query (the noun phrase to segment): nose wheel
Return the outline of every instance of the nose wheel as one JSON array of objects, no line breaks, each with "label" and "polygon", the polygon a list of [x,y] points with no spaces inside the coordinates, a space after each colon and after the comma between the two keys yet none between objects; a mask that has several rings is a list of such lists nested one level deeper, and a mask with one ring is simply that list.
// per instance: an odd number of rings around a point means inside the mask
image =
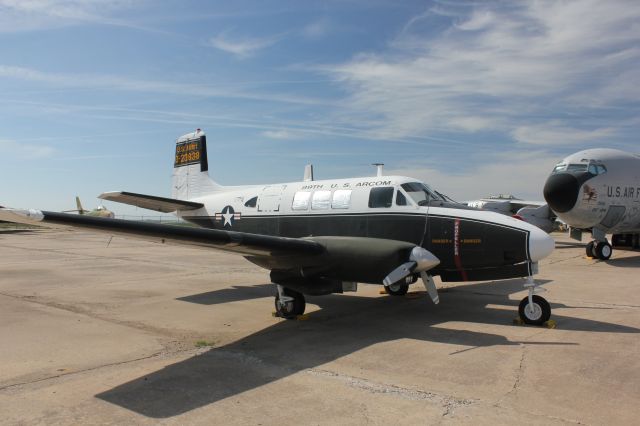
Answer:
[{"label": "nose wheel", "polygon": [[550,319],[551,311],[550,304],[542,297],[533,293],[544,291],[544,289],[539,288],[531,276],[529,276],[527,283],[523,286],[529,290],[529,295],[521,300],[518,311],[520,319],[526,324],[535,325],[542,325]]}]

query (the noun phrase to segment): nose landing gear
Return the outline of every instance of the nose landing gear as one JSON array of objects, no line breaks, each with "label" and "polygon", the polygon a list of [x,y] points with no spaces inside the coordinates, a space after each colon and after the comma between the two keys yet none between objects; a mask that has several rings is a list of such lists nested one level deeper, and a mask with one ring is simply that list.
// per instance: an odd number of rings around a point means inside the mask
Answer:
[{"label": "nose landing gear", "polygon": [[519,305],[518,313],[520,318],[524,323],[532,325],[542,325],[550,319],[551,311],[550,304],[542,297],[535,294],[546,290],[539,288],[531,276],[529,276],[527,282],[524,286],[529,292],[528,296],[522,299]]}]

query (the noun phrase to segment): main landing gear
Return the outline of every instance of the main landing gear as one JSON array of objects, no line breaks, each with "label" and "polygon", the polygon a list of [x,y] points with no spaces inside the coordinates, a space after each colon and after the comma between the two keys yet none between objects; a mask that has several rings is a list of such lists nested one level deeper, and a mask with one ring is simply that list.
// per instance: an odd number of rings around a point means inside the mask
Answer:
[{"label": "main landing gear", "polygon": [[529,276],[527,282],[524,286],[529,292],[528,296],[522,299],[519,305],[518,313],[520,318],[524,323],[532,325],[541,325],[549,320],[551,313],[551,308],[549,303],[542,297],[535,294],[546,290],[539,288],[531,276]]},{"label": "main landing gear", "polygon": [[410,275],[388,286],[384,287],[386,292],[390,295],[395,296],[402,296],[408,293],[409,285],[410,285],[416,282],[418,278],[417,275]]},{"label": "main landing gear", "polygon": [[303,294],[286,288],[280,285],[277,285],[277,293],[275,297],[275,307],[277,316],[287,319],[294,319],[304,313],[306,305],[304,296]]},{"label": "main landing gear", "polygon": [[586,245],[586,255],[589,257],[596,258],[602,260],[607,260],[611,258],[612,252],[612,247],[607,240],[603,241],[592,241]]}]

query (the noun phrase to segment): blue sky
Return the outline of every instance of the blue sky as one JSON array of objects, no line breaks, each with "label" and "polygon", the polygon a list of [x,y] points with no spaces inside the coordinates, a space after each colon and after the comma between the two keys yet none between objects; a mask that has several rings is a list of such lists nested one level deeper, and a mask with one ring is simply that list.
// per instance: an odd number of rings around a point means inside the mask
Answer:
[{"label": "blue sky", "polygon": [[[373,162],[385,162],[387,172],[417,177],[457,199],[478,198],[493,193],[510,193],[539,200],[546,175],[557,161],[572,152],[592,147],[610,147],[637,152],[640,117],[640,2],[634,1],[390,1],[378,0],[310,1],[242,1],[0,0],[0,205],[58,210],[72,208],[77,193],[88,208],[99,204],[95,197],[103,191],[122,190],[169,196],[174,138],[200,127],[207,132],[211,177],[223,184],[246,184],[300,180],[305,163],[314,163],[317,178],[336,178],[374,174]],[[108,203],[116,212],[131,213],[132,209]]]}]

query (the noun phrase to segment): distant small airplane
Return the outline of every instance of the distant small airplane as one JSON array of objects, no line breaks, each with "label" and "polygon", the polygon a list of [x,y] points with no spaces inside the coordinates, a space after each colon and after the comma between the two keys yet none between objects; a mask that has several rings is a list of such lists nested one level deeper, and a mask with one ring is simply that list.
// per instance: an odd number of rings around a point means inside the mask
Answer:
[{"label": "distant small airplane", "polygon": [[[604,260],[610,259],[612,252],[612,245],[640,248],[640,156],[617,150],[600,148],[580,151],[565,158],[555,166],[544,187],[544,197],[550,207],[570,228],[571,238],[581,241],[583,232],[591,232],[593,240],[586,245],[586,255]],[[611,245],[606,238],[606,234],[613,234]]]},{"label": "distant small airplane", "polygon": [[501,194],[477,200],[465,201],[464,204],[470,207],[493,211],[503,214],[512,216],[516,218],[532,224],[549,233],[555,229],[555,214],[551,211],[546,203],[539,201],[529,201],[520,199],[510,194],[508,195]]},{"label": "distant small airplane", "polygon": [[480,281],[524,277],[528,296],[521,300],[518,312],[523,321],[530,324],[542,324],[550,318],[550,304],[536,293],[541,290],[533,279],[538,270],[538,262],[554,250],[554,240],[539,228],[519,220],[492,212],[473,209],[450,200],[414,178],[399,176],[383,176],[380,164],[377,176],[330,180],[314,180],[311,166],[306,169],[304,181],[246,186],[221,186],[209,177],[205,134],[200,129],[177,139],[174,162],[172,198],[120,191],[103,193],[100,198],[176,215],[201,227],[186,227],[31,210],[0,209],[0,219],[20,222],[80,227],[95,231],[136,237],[154,241],[231,251],[270,271],[270,277],[276,288],[275,307],[279,316],[289,319],[305,313],[305,295],[323,295],[357,290],[357,283],[382,284],[390,295],[403,295],[420,277],[434,304],[440,301],[433,276],[439,276],[442,281]]},{"label": "distant small airplane", "polygon": [[63,211],[63,213],[76,212],[81,215],[85,215],[89,216],[98,217],[114,218],[115,214],[102,205],[99,206],[95,209],[89,211],[84,209],[78,196],[76,196],[76,200],[77,210],[69,210]]}]

